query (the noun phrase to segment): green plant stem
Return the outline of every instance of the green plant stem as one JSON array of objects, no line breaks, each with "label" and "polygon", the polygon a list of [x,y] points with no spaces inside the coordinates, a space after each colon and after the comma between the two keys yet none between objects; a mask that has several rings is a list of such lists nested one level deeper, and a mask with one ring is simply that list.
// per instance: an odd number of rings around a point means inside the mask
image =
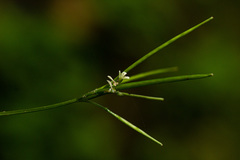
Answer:
[{"label": "green plant stem", "polygon": [[177,71],[178,69],[178,67],[169,67],[171,68],[166,68],[154,70],[146,72],[131,76],[130,79],[123,80],[122,84],[123,83],[124,83],[137,80],[148,77],[149,76],[151,76],[164,73]]},{"label": "green plant stem", "polygon": [[90,103],[99,107],[103,109],[113,116],[119,120],[123,123],[125,124],[136,131],[148,138],[160,145],[163,146],[163,144],[148,134],[144,131],[134,125],[125,119],[118,115],[113,112],[106,107],[103,106],[97,103],[92,101],[87,101]]},{"label": "green plant stem", "polygon": [[[111,94],[108,92],[108,88],[103,88],[105,89],[99,88],[85,94],[79,98],[77,98],[70,100],[54,104],[50,105],[43,106],[39,107],[23,109],[10,111],[4,111],[0,112],[0,116],[12,115],[28,113],[35,112],[52,109],[64,106],[75,103],[80,102],[84,102],[97,97],[102,96],[106,94]],[[145,86],[158,84],[165,83],[176,82],[180,81],[191,80],[209,77],[213,76],[213,74],[198,74],[194,75],[189,75],[172,77],[156,79],[143,81],[126,83],[116,86],[117,91],[123,90],[126,89],[140,87]]]},{"label": "green plant stem", "polygon": [[121,90],[133,88],[141,87],[145,86],[158,84],[165,83],[170,83],[174,82],[190,80],[199,79],[205,78],[213,76],[212,72],[211,74],[201,74],[191,75],[187,75],[181,76],[171,77],[156,79],[141,81],[137,82],[133,82],[121,84],[117,86],[116,85],[116,90]]},{"label": "green plant stem", "polygon": [[199,28],[199,27],[213,19],[213,17],[211,17],[206,20],[191,28],[176,36],[159,46],[147,54],[145,55],[141,58],[131,65],[126,69],[124,71],[128,73],[131,70],[144,61],[148,58],[156,53],[160,50],[164,48],[175,41],[191,32],[196,29]]},{"label": "green plant stem", "polygon": [[0,112],[0,116],[14,115],[18,114],[22,114],[36,112],[41,111],[48,110],[64,106],[78,102],[78,99],[73,99],[71,100],[70,100],[54,104],[50,105],[43,106],[39,107],[31,108],[22,109],[10,111],[4,111]]},{"label": "green plant stem", "polygon": [[[4,111],[0,112],[0,116],[11,115],[28,113],[46,110],[55,108],[75,103],[80,102],[88,101],[89,100],[107,94],[109,94],[108,89],[109,89],[109,85],[105,85],[85,94],[79,98],[74,99],[50,105],[43,106],[39,107],[24,109],[9,111]],[[115,87],[116,90],[121,90],[125,89],[138,87],[150,85],[163,83],[180,81],[187,80],[203,78],[212,76],[212,74],[198,74],[200,75],[180,76],[176,77],[172,77],[142,81],[137,82],[125,83],[121,84]],[[157,52],[175,41],[180,38],[191,32],[212,19],[214,18],[210,16],[210,18],[195,26],[178,35],[166,42],[161,45],[144,56],[128,67],[124,72],[128,72],[138,65]],[[151,75],[157,74],[161,72],[161,70],[154,70],[156,71],[152,71],[140,74],[132,78],[134,80],[142,78]]]},{"label": "green plant stem", "polygon": [[141,98],[152,100],[154,100],[163,101],[164,99],[165,98],[158,97],[146,96],[144,95],[132,94],[124,92],[119,92],[118,90],[117,95],[122,96],[127,96]]}]

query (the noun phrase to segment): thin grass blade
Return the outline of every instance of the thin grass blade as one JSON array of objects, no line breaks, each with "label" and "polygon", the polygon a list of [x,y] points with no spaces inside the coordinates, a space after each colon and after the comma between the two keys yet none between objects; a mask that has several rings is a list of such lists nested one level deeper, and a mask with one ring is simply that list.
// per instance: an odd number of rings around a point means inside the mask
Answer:
[{"label": "thin grass blade", "polygon": [[151,76],[164,73],[177,71],[179,69],[176,67],[169,67],[171,68],[166,68],[154,70],[146,72],[131,76],[130,79],[123,80],[122,84],[123,83],[124,83],[137,80],[148,77],[149,76]]},{"label": "thin grass blade", "polygon": [[179,76],[171,77],[156,79],[142,81],[126,83],[118,85],[117,87],[116,85],[116,90],[120,90],[134,88],[146,86],[151,85],[166,83],[176,82],[190,80],[200,79],[204,78],[211,77],[213,76],[212,72],[211,74],[201,74],[189,75]]},{"label": "thin grass blade", "polygon": [[141,98],[152,100],[164,101],[164,98],[160,97],[145,96],[145,95],[132,94],[124,92],[119,92],[118,90],[117,95],[122,96],[128,96],[132,97]]},{"label": "thin grass blade", "polygon": [[191,28],[176,36],[159,46],[147,54],[145,55],[141,58],[131,65],[126,69],[124,71],[128,73],[131,70],[144,61],[148,58],[156,53],[160,50],[177,40],[182,37],[188,34],[204,24],[208,22],[214,18],[212,17],[211,17],[206,20]]},{"label": "thin grass blade", "polygon": [[97,103],[92,101],[88,101],[88,102],[97,106],[103,109],[113,116],[119,120],[123,123],[125,124],[136,131],[148,138],[153,141],[162,146],[163,146],[163,144],[148,134],[142,130],[131,123],[125,119],[118,115],[113,112],[107,108]]}]

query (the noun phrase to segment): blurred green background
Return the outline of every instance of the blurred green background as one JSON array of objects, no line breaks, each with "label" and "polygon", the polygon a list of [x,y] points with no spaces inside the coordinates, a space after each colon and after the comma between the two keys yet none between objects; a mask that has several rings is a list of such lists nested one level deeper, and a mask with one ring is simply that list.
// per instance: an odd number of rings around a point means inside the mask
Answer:
[{"label": "blurred green background", "polygon": [[181,0],[137,0],[125,1],[103,0],[45,0],[41,1],[19,0],[1,0],[0,5],[0,111],[34,107],[50,104],[78,97],[82,94],[106,83],[107,75],[116,76],[119,70],[123,70],[139,58],[162,43],[185,30],[214,15],[214,20],[161,51],[132,71],[128,75],[164,67],[179,66],[179,72],[161,75],[162,77],[186,74],[203,73],[214,73],[214,77],[207,79],[139,88],[130,90],[133,93],[164,97],[165,102],[159,102],[126,97],[106,96],[96,99],[100,103],[110,108],[160,141],[164,143],[163,147],[159,146],[126,126],[97,107],[82,103],[72,105],[53,110],[23,115],[0,117],[0,160],[48,160],[52,159],[67,160],[130,160],[134,159],[149,160],[162,159],[171,160],[236,160],[240,159],[239,145],[240,141],[240,111],[239,102],[240,88],[239,84],[240,54],[239,40],[240,34],[239,8],[240,1],[234,0],[225,1],[209,0]]}]

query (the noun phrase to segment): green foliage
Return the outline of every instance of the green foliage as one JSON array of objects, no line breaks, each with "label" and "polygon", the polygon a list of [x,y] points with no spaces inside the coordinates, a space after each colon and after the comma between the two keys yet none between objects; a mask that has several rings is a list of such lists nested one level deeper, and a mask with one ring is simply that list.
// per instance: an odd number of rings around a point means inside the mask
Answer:
[{"label": "green foliage", "polygon": [[[154,97],[139,95],[120,92],[122,90],[139,87],[153,85],[157,84],[175,82],[189,80],[204,78],[213,76],[213,74],[201,74],[181,76],[171,77],[141,81],[134,82],[130,82],[131,78],[127,77],[126,74],[138,65],[156,53],[160,50],[172,43],[178,39],[186,35],[214,18],[210,16],[210,18],[189,29],[166,42],[161,45],[144,56],[135,62],[126,69],[121,73],[119,70],[119,76],[114,79],[109,76],[107,76],[111,79],[106,81],[109,83],[101,87],[95,89],[87,93],[82,95],[81,97],[55,104],[44,106],[34,108],[24,109],[9,111],[4,111],[0,112],[0,116],[14,115],[18,114],[22,114],[40,111],[56,108],[75,103],[80,102],[87,102],[95,105],[103,109],[122,122],[131,128],[145,136],[158,144],[162,145],[163,144],[142,130],[120,116],[116,114],[107,108],[97,103],[89,100],[108,94],[115,94],[121,96],[127,96],[150,99],[155,100],[163,100],[163,98]],[[133,80],[137,80],[141,78],[145,78],[145,77],[162,73],[176,70],[175,66],[174,68],[160,69],[143,73],[133,76]]]}]

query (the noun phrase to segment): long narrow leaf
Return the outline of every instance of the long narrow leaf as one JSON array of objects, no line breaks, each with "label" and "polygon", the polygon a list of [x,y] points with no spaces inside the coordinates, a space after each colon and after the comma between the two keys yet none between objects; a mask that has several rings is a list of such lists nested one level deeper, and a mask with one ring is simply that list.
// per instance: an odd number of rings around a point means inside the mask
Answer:
[{"label": "long narrow leaf", "polygon": [[118,115],[113,112],[107,108],[97,103],[92,101],[88,101],[88,102],[97,106],[103,109],[113,116],[119,120],[123,123],[125,124],[136,131],[148,138],[160,145],[163,146],[163,144],[148,134],[142,130],[131,123],[125,119]]},{"label": "long narrow leaf", "polygon": [[164,68],[150,71],[146,72],[131,76],[130,79],[123,80],[122,84],[123,83],[124,83],[137,80],[148,77],[149,76],[160,74],[164,73],[177,71],[179,69],[176,67],[172,67],[168,68]]},{"label": "long narrow leaf", "polygon": [[160,97],[145,96],[145,95],[132,94],[123,92],[119,92],[118,90],[117,95],[122,96],[127,96],[141,98],[152,100],[164,101],[163,100],[165,99],[161,97]]},{"label": "long narrow leaf", "polygon": [[124,71],[128,73],[131,70],[144,61],[148,58],[153,55],[160,50],[167,46],[175,41],[191,32],[199,27],[213,19],[213,17],[211,17],[206,20],[191,28],[176,36],[159,46],[147,54],[145,55],[141,58],[131,65],[126,69]]},{"label": "long narrow leaf", "polygon": [[121,84],[118,86],[116,86],[116,90],[120,90],[132,88],[141,87],[151,85],[165,83],[175,82],[182,81],[198,79],[209,77],[213,76],[212,72],[211,74],[203,74],[189,75],[181,76],[171,77],[156,79],[142,81],[134,82],[127,83]]}]

